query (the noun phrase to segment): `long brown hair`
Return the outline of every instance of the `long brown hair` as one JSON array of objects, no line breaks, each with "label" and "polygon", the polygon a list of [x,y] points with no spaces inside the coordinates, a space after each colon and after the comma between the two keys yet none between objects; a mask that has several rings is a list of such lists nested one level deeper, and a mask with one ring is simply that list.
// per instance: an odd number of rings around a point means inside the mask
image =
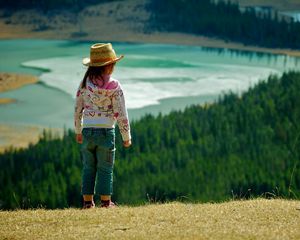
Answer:
[{"label": "long brown hair", "polygon": [[99,66],[95,67],[89,66],[84,76],[81,86],[81,88],[86,88],[86,83],[88,76],[91,80],[92,79],[99,76],[103,75],[104,71],[106,67],[107,66]]}]

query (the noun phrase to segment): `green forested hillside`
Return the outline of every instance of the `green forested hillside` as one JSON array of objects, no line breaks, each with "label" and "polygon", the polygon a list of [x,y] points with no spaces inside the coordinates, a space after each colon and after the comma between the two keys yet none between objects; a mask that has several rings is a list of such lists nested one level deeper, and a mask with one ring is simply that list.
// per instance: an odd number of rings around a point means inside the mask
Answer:
[{"label": "green forested hillside", "polygon": [[278,15],[273,16],[272,12],[265,13],[263,17],[258,17],[253,9],[242,13],[239,9],[238,5],[229,1],[220,1],[216,2],[211,0],[165,0],[163,4],[158,0],[151,0],[148,6],[152,13],[152,20],[151,27],[163,31],[177,31],[181,32],[205,35],[211,37],[217,37],[225,40],[241,42],[247,45],[255,45],[276,48],[289,48],[300,49],[300,22],[288,22],[283,19],[279,20]]},{"label": "green forested hillside", "polygon": [[[274,76],[250,89],[241,96],[231,93],[227,94],[216,103],[204,106],[191,106],[182,111],[175,111],[166,116],[154,117],[150,115],[144,117],[140,120],[132,123],[133,146],[129,149],[121,148],[121,137],[117,136],[118,146],[114,176],[114,200],[119,203],[134,204],[149,201],[181,200],[194,201],[216,201],[254,196],[276,196],[299,199],[300,191],[300,73],[290,72],[285,74],[280,78]],[[33,207],[42,206],[49,208],[80,206],[80,178],[81,166],[79,146],[74,142],[74,134],[71,130],[66,132],[63,139],[54,139],[48,133],[35,145],[25,150],[9,150],[0,156],[1,181],[0,200],[1,208]]]}]

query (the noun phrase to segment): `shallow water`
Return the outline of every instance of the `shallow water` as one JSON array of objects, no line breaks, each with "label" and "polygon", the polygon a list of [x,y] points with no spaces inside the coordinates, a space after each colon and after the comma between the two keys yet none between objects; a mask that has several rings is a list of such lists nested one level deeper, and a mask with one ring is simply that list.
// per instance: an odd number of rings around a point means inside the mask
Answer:
[{"label": "shallow water", "polygon": [[63,92],[55,89],[50,88],[41,84],[34,84],[28,87],[28,85],[20,89],[19,89],[1,94],[5,97],[12,98],[16,98],[19,100],[14,103],[0,106],[1,116],[1,122],[4,123],[16,124],[37,125],[45,126],[50,127],[70,127],[70,120],[72,120],[73,112],[73,108],[71,107],[73,104],[73,99],[71,98]]},{"label": "shallow water", "polygon": [[[293,69],[300,69],[300,59],[281,55],[263,54],[198,47],[154,44],[138,44],[114,43],[117,54],[124,54],[125,58],[117,64],[113,77],[120,81],[124,89],[131,119],[139,117],[147,113],[157,114],[159,112],[166,113],[174,109],[182,109],[188,105],[213,101],[220,94],[230,90],[240,93],[246,90],[250,85],[254,85],[260,80],[265,79],[271,74],[280,74],[285,71]],[[74,95],[86,69],[81,63],[82,58],[88,56],[90,43],[86,42],[56,41],[48,40],[9,40],[0,42],[0,48],[6,58],[1,58],[0,71],[37,74],[42,84],[34,84],[11,92],[1,93],[0,97],[8,97],[17,99],[16,103],[0,106],[1,117],[0,122],[35,125],[40,125],[50,127],[73,127],[73,117]]]}]

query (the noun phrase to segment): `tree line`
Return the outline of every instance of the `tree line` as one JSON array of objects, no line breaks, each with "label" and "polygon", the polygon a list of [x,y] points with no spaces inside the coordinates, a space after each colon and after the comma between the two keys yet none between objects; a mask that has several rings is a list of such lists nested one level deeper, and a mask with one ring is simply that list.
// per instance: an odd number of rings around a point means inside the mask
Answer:
[{"label": "tree line", "polygon": [[[280,77],[271,76],[239,96],[230,92],[221,97],[214,104],[194,105],[180,111],[174,111],[167,115],[146,115],[141,120],[131,122],[133,142],[133,146],[128,149],[121,147],[121,138],[117,130],[117,151],[114,175],[114,192],[113,199],[119,204],[142,204],[148,202],[161,202],[173,200],[195,202],[223,201],[235,198],[245,198],[261,196],[299,199],[300,191],[300,72],[287,72]],[[0,197],[0,208],[5,209],[26,208],[42,206],[48,208],[81,207],[81,162],[79,146],[74,140],[74,132],[66,129],[63,138],[56,138],[49,132],[45,132],[38,143],[22,150],[10,149],[0,155],[1,182]]]},{"label": "tree line", "polygon": [[[246,45],[253,45],[274,48],[285,48],[300,49],[300,22],[287,21],[283,18],[279,18],[277,13],[274,17],[271,12],[263,14],[263,16],[258,16],[254,9],[248,9],[244,12],[240,11],[238,4],[231,1],[193,0],[164,0],[162,5],[162,0],[150,0],[146,6],[151,15],[150,21],[145,26],[145,32],[150,32],[154,30],[163,31],[172,31],[203,35],[222,39],[226,41],[233,41],[240,42]],[[75,12],[81,11],[84,7],[105,2],[110,2],[115,0],[28,0],[10,1],[0,0],[0,8],[16,10],[32,8],[47,11],[62,9]]]},{"label": "tree line", "polygon": [[220,38],[226,41],[233,41],[240,42],[246,45],[255,45],[274,48],[289,48],[300,49],[300,22],[289,22],[284,19],[279,19],[276,13],[274,17],[271,12],[264,14],[262,17],[257,15],[254,9],[248,9],[244,12],[241,12],[238,4],[228,1],[194,0],[164,0],[162,5],[161,0],[151,0],[148,5],[148,9],[152,12],[151,22],[148,28],[163,31],[173,31],[203,35]]}]

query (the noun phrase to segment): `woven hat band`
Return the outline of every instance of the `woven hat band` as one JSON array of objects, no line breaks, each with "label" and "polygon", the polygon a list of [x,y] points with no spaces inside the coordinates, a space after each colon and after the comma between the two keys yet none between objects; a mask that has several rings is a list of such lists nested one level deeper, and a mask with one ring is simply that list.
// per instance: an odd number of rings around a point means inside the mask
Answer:
[{"label": "woven hat band", "polygon": [[115,51],[113,49],[109,49],[110,48],[106,49],[91,49],[90,55],[91,57],[96,56],[94,57],[99,56],[104,56],[102,55],[106,56],[108,55],[111,56],[116,56]]},{"label": "woven hat band", "polygon": [[92,57],[91,62],[92,63],[103,63],[112,61],[116,59],[117,58],[107,58],[93,59]]}]

